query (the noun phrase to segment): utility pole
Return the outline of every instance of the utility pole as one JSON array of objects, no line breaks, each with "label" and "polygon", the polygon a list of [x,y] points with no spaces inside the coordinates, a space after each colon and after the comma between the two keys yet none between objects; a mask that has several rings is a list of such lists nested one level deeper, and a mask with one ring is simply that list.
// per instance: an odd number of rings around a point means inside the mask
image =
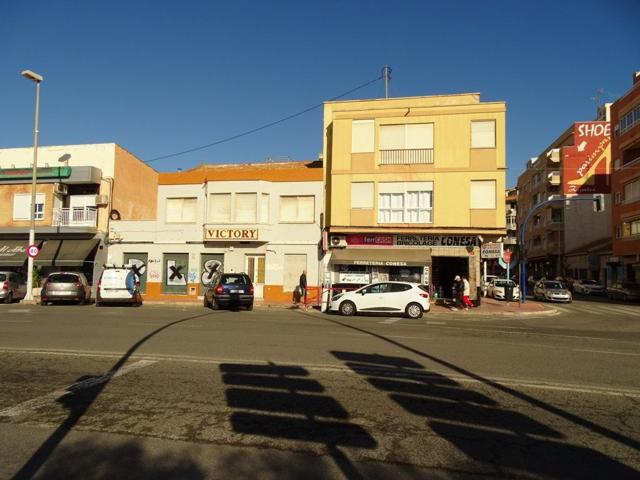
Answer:
[{"label": "utility pole", "polygon": [[383,79],[384,77],[385,91],[385,98],[388,98],[388,88],[389,82],[391,79],[391,73],[392,69],[388,66],[384,66],[382,71]]}]

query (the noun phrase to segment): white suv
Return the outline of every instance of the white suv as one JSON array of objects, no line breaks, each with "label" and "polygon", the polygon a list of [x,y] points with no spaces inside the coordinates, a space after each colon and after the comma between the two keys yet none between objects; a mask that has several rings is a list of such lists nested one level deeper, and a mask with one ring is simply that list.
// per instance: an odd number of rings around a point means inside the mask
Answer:
[{"label": "white suv", "polygon": [[423,313],[430,311],[430,299],[427,286],[408,282],[381,282],[368,285],[354,291],[338,294],[333,297],[330,304],[330,311],[337,311],[343,315],[350,316],[360,312],[383,313],[394,313],[403,312],[410,318],[420,318]]}]

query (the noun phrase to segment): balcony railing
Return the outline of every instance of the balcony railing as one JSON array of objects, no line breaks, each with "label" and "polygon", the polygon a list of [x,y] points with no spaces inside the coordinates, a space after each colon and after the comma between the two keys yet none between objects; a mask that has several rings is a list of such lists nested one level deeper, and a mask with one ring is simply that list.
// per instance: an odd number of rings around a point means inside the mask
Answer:
[{"label": "balcony railing", "polygon": [[434,164],[433,149],[394,149],[392,150],[380,150],[380,165],[395,165],[418,164]]},{"label": "balcony railing", "polygon": [[97,226],[97,207],[74,207],[70,208],[53,209],[53,226]]},{"label": "balcony railing", "polygon": [[507,230],[517,230],[517,228],[516,215],[507,215],[506,218],[506,226]]}]

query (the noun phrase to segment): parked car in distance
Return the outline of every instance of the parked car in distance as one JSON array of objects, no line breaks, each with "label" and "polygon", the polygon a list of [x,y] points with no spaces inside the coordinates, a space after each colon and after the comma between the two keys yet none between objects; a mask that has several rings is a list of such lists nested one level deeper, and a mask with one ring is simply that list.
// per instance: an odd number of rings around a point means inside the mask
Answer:
[{"label": "parked car in distance", "polygon": [[506,292],[509,287],[511,290],[511,297],[507,300],[518,300],[520,295],[519,287],[514,281],[506,279],[495,278],[491,280],[488,286],[487,292],[487,296],[500,300],[506,300]]},{"label": "parked car in distance", "polygon": [[11,303],[15,300],[19,300],[25,298],[27,291],[25,278],[20,273],[9,271],[0,271],[0,302]]},{"label": "parked car in distance", "polygon": [[80,304],[89,302],[91,298],[91,289],[84,274],[76,272],[57,272],[49,274],[42,286],[41,295],[41,305],[58,302],[73,302]]},{"label": "parked car in distance", "polygon": [[498,278],[498,276],[494,275],[486,275],[486,280],[483,279],[481,283],[481,287],[483,296],[487,296],[488,294],[488,288],[492,280]]},{"label": "parked car in distance", "polygon": [[543,280],[535,284],[534,289],[534,299],[539,300],[539,299],[544,300],[561,302],[572,303],[572,295],[570,291],[564,287],[560,281],[552,280]]},{"label": "parked car in distance", "polygon": [[403,313],[410,318],[420,318],[426,312],[430,311],[430,299],[428,286],[407,282],[380,282],[367,285],[354,291],[338,294],[332,297],[329,308],[330,311],[336,311],[345,316],[350,316],[360,312],[379,313]]},{"label": "parked car in distance", "polygon": [[581,280],[577,280],[573,282],[572,287],[574,293],[579,293],[587,295],[600,295],[604,294],[605,289],[603,285],[599,284],[596,280],[590,280],[585,279]]},{"label": "parked car in distance", "polygon": [[132,268],[132,265],[124,265],[120,267],[112,266],[105,266],[96,290],[96,306],[102,306],[106,304],[129,304],[137,306],[142,305],[142,297],[139,288],[139,279]]},{"label": "parked car in distance", "polygon": [[606,294],[608,298],[613,299],[621,299],[625,301],[636,301],[640,300],[640,285],[632,282],[621,282],[615,283],[606,288]]},{"label": "parked car in distance", "polygon": [[254,289],[250,277],[244,273],[223,273],[218,277],[216,281],[208,286],[204,295],[204,306],[212,309],[245,307],[248,310],[252,310],[254,301]]}]

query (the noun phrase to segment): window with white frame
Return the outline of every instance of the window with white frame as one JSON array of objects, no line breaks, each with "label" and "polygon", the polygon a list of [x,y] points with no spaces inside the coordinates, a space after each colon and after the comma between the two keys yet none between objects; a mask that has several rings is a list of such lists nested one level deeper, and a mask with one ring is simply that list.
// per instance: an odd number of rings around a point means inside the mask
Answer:
[{"label": "window with white frame", "polygon": [[231,223],[231,193],[213,193],[209,195],[208,214],[208,222],[218,224]]},{"label": "window with white frame", "polygon": [[471,148],[495,148],[496,144],[495,139],[495,120],[483,120],[481,121],[471,121]]},{"label": "window with white frame", "polygon": [[470,209],[496,209],[496,180],[471,180],[470,197]]},{"label": "window with white frame", "polygon": [[264,224],[269,223],[270,205],[270,194],[266,193],[261,193],[260,212],[260,223]]},{"label": "window with white frame", "polygon": [[315,197],[311,195],[312,196],[280,196],[280,223],[314,223],[315,215]]},{"label": "window with white frame", "polygon": [[378,223],[432,223],[433,201],[433,182],[382,182],[378,184]]},{"label": "window with white frame", "polygon": [[193,197],[191,198],[167,198],[166,201],[165,222],[169,223],[194,223],[196,220],[197,198]]},{"label": "window with white frame", "polygon": [[[15,194],[13,204],[13,220],[30,220],[31,193],[26,194]],[[44,220],[45,198],[45,194],[37,193],[36,196],[36,201],[34,209],[34,216],[35,220]]]},{"label": "window with white frame", "polygon": [[373,182],[355,182],[351,184],[351,209],[374,209],[374,186]]},{"label": "window with white frame", "polygon": [[635,236],[640,235],[640,218],[639,218],[623,222],[622,235],[624,237]]},{"label": "window with white frame", "polygon": [[640,199],[640,179],[624,184],[624,202],[626,203],[633,202]]},{"label": "window with white frame", "polygon": [[352,120],[352,153],[369,153],[374,151],[374,120]]},{"label": "window with white frame", "polygon": [[234,211],[235,223],[256,223],[257,215],[257,193],[235,193]]}]

